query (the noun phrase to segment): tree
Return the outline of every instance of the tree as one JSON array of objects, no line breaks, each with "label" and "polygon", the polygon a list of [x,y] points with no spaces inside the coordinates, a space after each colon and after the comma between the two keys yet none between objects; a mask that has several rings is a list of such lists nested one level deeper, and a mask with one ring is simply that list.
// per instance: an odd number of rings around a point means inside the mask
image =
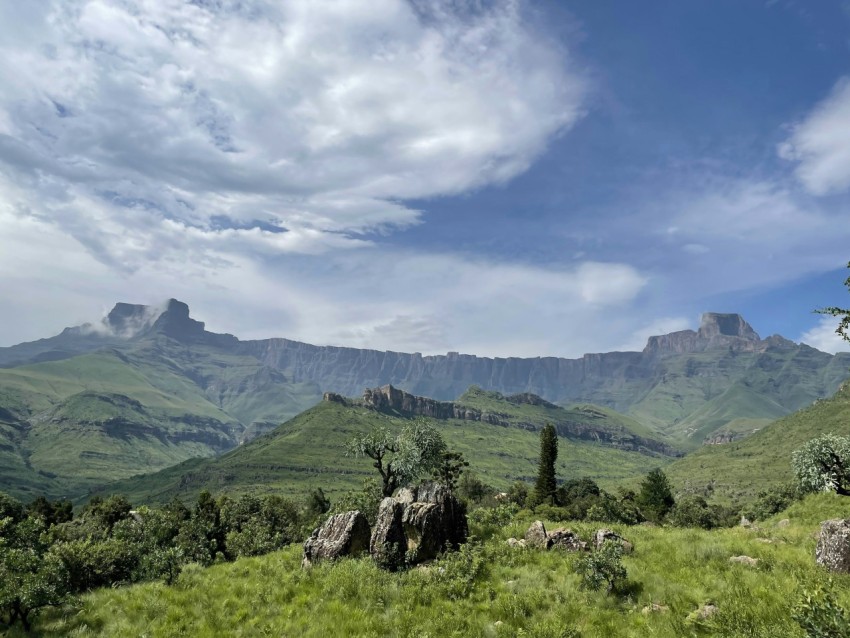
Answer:
[{"label": "tree", "polygon": [[[816,313],[830,315],[834,317],[841,317],[841,320],[835,332],[845,340],[850,341],[850,309],[842,308],[834,306],[815,310]],[[850,277],[848,277],[844,283],[850,292]],[[850,261],[846,267],[850,268]]]},{"label": "tree", "polygon": [[841,495],[850,496],[850,438],[833,434],[827,434],[811,440],[792,454],[792,464],[799,487],[804,492],[833,491]]},{"label": "tree", "polygon": [[535,498],[538,503],[553,505],[555,501],[555,495],[557,487],[555,471],[555,462],[557,458],[557,448],[558,444],[556,431],[553,425],[547,423],[543,428],[540,435],[541,447],[537,479],[535,487]]},{"label": "tree", "polygon": [[669,481],[662,469],[653,469],[645,478],[641,484],[637,500],[639,506],[644,517],[652,522],[659,522],[667,515],[674,505],[675,501]]},{"label": "tree", "polygon": [[437,464],[432,471],[432,477],[437,481],[447,486],[451,492],[457,487],[457,482],[466,467],[469,467],[469,462],[465,460],[462,453],[444,450],[440,456]]},{"label": "tree", "polygon": [[375,427],[367,434],[356,435],[346,446],[348,454],[356,457],[365,456],[371,458],[382,479],[382,493],[384,497],[391,496],[396,488],[412,481],[423,473],[433,469],[439,462],[446,445],[437,430],[426,423],[419,421],[412,425],[403,427],[396,435],[384,426]]}]

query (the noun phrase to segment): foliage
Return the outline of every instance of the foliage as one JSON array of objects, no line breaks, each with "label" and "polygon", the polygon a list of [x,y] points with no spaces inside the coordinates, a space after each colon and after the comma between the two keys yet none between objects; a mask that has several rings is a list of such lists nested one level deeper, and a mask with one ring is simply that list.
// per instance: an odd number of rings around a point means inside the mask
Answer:
[{"label": "foliage", "polygon": [[597,591],[604,588],[608,594],[619,585],[623,584],[628,576],[626,570],[622,563],[623,548],[621,544],[607,539],[600,548],[581,558],[576,563],[576,571],[581,577],[583,586],[590,590]]},{"label": "foliage", "polygon": [[706,529],[711,529],[719,527],[730,527],[737,523],[737,512],[731,508],[726,508],[719,505],[710,505],[703,497],[692,495],[684,497],[675,503],[669,514],[670,523],[678,527],[696,527]]},{"label": "foliage", "polygon": [[637,497],[637,503],[646,519],[655,522],[659,522],[663,520],[675,503],[670,483],[665,473],[660,469],[654,469],[645,477],[640,486],[640,491]]},{"label": "foliage", "polygon": [[68,600],[70,591],[67,572],[61,561],[47,551],[44,523],[40,518],[29,518],[16,522],[10,517],[5,517],[0,536],[0,617],[4,616],[10,626],[19,620],[25,629],[29,630],[32,619],[46,607],[60,605]]},{"label": "foliage", "polygon": [[444,450],[440,456],[438,461],[432,472],[432,477],[437,481],[447,486],[451,492],[457,487],[458,480],[466,468],[469,467],[469,462],[464,459],[463,455],[459,452]]},{"label": "foliage", "polygon": [[[835,332],[845,340],[850,341],[850,309],[837,307],[829,307],[817,310],[815,312],[841,318],[840,322]],[[850,292],[850,277],[843,282]],[[846,266],[850,269],[850,263]]]},{"label": "foliage", "polygon": [[460,547],[458,551],[445,554],[436,564],[436,580],[444,596],[450,600],[456,600],[468,597],[474,589],[477,581],[482,577],[486,570],[487,564],[482,545],[474,538],[470,537],[466,543]]},{"label": "foliage", "polygon": [[404,426],[396,435],[384,426],[377,426],[366,434],[355,435],[346,445],[348,454],[356,457],[365,456],[372,459],[382,479],[382,492],[385,497],[392,495],[395,489],[411,482],[424,472],[432,470],[440,461],[446,446],[440,434],[433,426],[421,420],[411,425]]},{"label": "foliage", "polygon": [[557,485],[555,470],[555,464],[558,453],[558,442],[555,427],[548,422],[540,431],[540,452],[537,477],[534,492],[535,501],[540,504],[554,504]]},{"label": "foliage", "polygon": [[507,499],[511,502],[521,507],[521,506],[525,505],[529,495],[528,485],[522,481],[515,481],[509,488],[507,492]]},{"label": "foliage", "polygon": [[795,501],[801,499],[803,494],[796,485],[790,483],[775,489],[767,490],[763,490],[759,492],[755,501],[743,511],[744,516],[751,520],[764,520],[785,509]]},{"label": "foliage", "polygon": [[808,442],[801,448],[792,454],[792,464],[799,487],[803,492],[833,491],[844,496],[850,495],[850,437],[841,436],[833,434],[826,434]]},{"label": "foliage", "polygon": [[[48,609],[38,617],[32,631],[43,638],[137,636],[282,636],[321,638],[328,636],[536,636],[653,636],[659,638],[709,636],[764,638],[804,638],[805,632],[791,616],[802,582],[808,590],[827,582],[828,574],[812,560],[812,537],[822,519],[835,518],[847,509],[844,497],[820,492],[795,503],[779,517],[792,519],[789,526],[780,528],[767,524],[760,530],[614,526],[615,531],[634,543],[635,551],[621,559],[630,579],[611,596],[583,589],[574,566],[580,555],[508,547],[507,537],[521,537],[533,518],[522,513],[490,538],[469,548],[482,559],[449,555],[444,558],[466,563],[453,572],[441,559],[419,569],[390,573],[382,571],[367,557],[318,564],[308,571],[301,568],[302,548],[299,543],[269,555],[216,564],[208,568],[187,564],[171,588],[158,581],[98,590],[84,594],[75,609]],[[850,588],[846,576],[835,575],[832,591],[837,605],[850,610]],[[707,601],[714,601],[719,611],[699,627],[684,620]],[[750,569],[729,562],[729,557],[743,554],[759,558],[764,568]],[[599,524],[578,522],[568,525],[583,538],[591,537]],[[640,613],[655,602],[668,611]],[[7,638],[24,638],[24,632],[11,628]]]},{"label": "foliage", "polygon": [[825,583],[819,583],[810,589],[804,589],[791,615],[794,619],[806,633],[809,638],[844,638],[850,635],[850,615],[839,605],[833,592],[833,582],[830,580]]},{"label": "foliage", "polygon": [[70,521],[72,518],[72,505],[70,501],[64,500],[51,501],[43,496],[39,496],[27,506],[26,510],[29,515],[40,517],[44,520],[46,527],[50,527],[52,525]]},{"label": "foliage", "polygon": [[18,500],[3,492],[0,492],[0,520],[7,518],[9,518],[16,523],[20,521],[24,515],[24,507]]},{"label": "foliage", "polygon": [[463,473],[460,477],[459,484],[456,491],[456,496],[463,501],[470,503],[480,503],[493,493],[493,489],[482,481],[477,473],[469,471]]},{"label": "foliage", "polygon": [[370,478],[363,481],[361,489],[351,491],[340,497],[331,508],[330,514],[338,514],[348,511],[357,510],[364,514],[371,525],[375,525],[378,509],[383,496],[382,486],[376,479]]}]

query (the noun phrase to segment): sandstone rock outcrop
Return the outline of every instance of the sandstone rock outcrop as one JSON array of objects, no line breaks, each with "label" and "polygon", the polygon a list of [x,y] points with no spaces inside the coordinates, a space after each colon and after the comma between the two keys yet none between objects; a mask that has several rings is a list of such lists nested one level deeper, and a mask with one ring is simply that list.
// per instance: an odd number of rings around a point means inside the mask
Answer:
[{"label": "sandstone rock outcrop", "polygon": [[816,561],[831,571],[842,573],[850,573],[850,519],[834,519],[822,522],[816,548]]},{"label": "sandstone rock outcrop", "polygon": [[612,541],[621,545],[624,553],[630,553],[633,551],[634,547],[632,543],[613,531],[607,528],[601,528],[594,534],[594,544],[596,549],[600,549],[605,542],[606,541]]},{"label": "sandstone rock outcrop", "polygon": [[[447,402],[414,395],[390,385],[364,390],[362,402],[366,407],[383,412],[395,412],[411,416],[423,416],[438,419],[451,419],[480,422],[506,427],[514,427],[529,430],[538,429],[536,425],[511,419],[509,415],[496,412],[487,412],[452,402]],[[606,443],[622,449],[652,451],[668,455],[679,456],[681,452],[663,442],[638,436],[629,432],[620,432],[598,427],[594,422],[605,415],[588,407],[583,410],[587,415],[587,421],[573,419],[553,423],[559,436]],[[495,392],[502,399],[515,404],[525,404],[555,408],[559,407],[534,394],[524,393],[503,397]],[[345,399],[334,393],[325,393],[324,400],[345,403]]]},{"label": "sandstone rock outcrop", "polygon": [[397,501],[391,497],[385,497],[380,504],[375,526],[372,532],[369,547],[372,556],[380,566],[394,571],[401,568],[404,564],[407,545],[402,518],[404,511],[404,504]]},{"label": "sandstone rock outcrop", "polygon": [[369,550],[371,533],[369,524],[365,516],[360,512],[355,510],[332,516],[305,541],[302,566],[307,567],[320,560],[332,560],[344,556],[355,556]]},{"label": "sandstone rock outcrop", "polygon": [[576,533],[567,528],[558,528],[548,533],[543,522],[538,520],[528,528],[522,541],[508,542],[512,546],[531,547],[542,550],[558,549],[564,551],[584,551],[588,550],[588,544],[580,539]]},{"label": "sandstone rock outcrop", "polygon": [[571,552],[582,551],[586,551],[588,547],[587,543],[581,540],[575,532],[567,528],[559,528],[547,534],[551,545],[551,549],[558,549]]},{"label": "sandstone rock outcrop", "polygon": [[541,521],[535,521],[526,532],[524,538],[527,546],[545,550],[551,548],[551,541],[550,541],[544,525]]},{"label": "sandstone rock outcrop", "polygon": [[416,488],[404,488],[394,497],[387,497],[381,503],[370,543],[370,552],[379,564],[390,569],[434,559],[442,552],[457,548],[466,541],[468,534],[465,506],[453,496],[445,486],[435,483],[426,483]]}]

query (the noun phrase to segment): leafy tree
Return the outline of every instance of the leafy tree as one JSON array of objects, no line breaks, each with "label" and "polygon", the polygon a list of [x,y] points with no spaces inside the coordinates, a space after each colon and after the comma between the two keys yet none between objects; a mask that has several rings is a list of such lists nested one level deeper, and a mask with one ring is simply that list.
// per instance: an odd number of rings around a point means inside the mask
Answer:
[{"label": "leafy tree", "polygon": [[662,521],[676,503],[674,498],[669,480],[661,469],[653,469],[642,481],[637,499],[638,504],[644,517],[648,520],[655,522]]},{"label": "leafy tree", "polygon": [[12,522],[16,523],[24,518],[24,507],[20,502],[4,492],[0,492],[0,520],[7,518],[12,519]]},{"label": "leafy tree", "polygon": [[[837,307],[829,307],[815,310],[816,313],[829,315],[835,317],[841,317],[840,323],[835,332],[845,340],[850,341],[850,309]],[[848,277],[844,283],[850,292],[850,277]],[[850,263],[846,266],[850,269]]]},{"label": "leafy tree", "polygon": [[833,434],[826,434],[809,441],[801,448],[792,454],[792,464],[800,490],[804,492],[833,491],[841,495],[850,496],[850,438]]},{"label": "leafy tree", "polygon": [[331,507],[331,502],[326,496],[321,487],[311,490],[306,500],[305,508],[308,515],[316,517],[327,513]]},{"label": "leafy tree", "polygon": [[412,481],[423,473],[433,469],[439,463],[446,444],[437,430],[424,422],[420,421],[412,425],[403,427],[398,433],[394,433],[384,426],[375,427],[369,433],[355,436],[346,446],[348,454],[356,457],[363,456],[371,458],[382,479],[382,493],[384,497],[392,495],[395,489]]},{"label": "leafy tree", "polygon": [[48,552],[49,546],[47,539],[45,522],[40,518],[29,517],[13,524],[11,517],[5,517],[0,525],[0,607],[0,614],[4,615],[10,626],[19,620],[26,631],[30,629],[32,618],[45,607],[60,605],[69,598],[68,574],[61,561]]},{"label": "leafy tree", "polygon": [[437,464],[432,471],[432,477],[436,480],[445,485],[452,491],[457,487],[457,482],[466,467],[469,467],[469,462],[465,460],[462,453],[444,450],[440,456]]},{"label": "leafy tree", "polygon": [[71,502],[65,500],[49,501],[45,496],[39,496],[27,506],[27,512],[31,515],[39,516],[44,520],[47,527],[56,524],[71,521],[73,517]]},{"label": "leafy tree", "polygon": [[553,425],[547,423],[543,428],[540,436],[541,448],[537,480],[535,486],[535,499],[537,503],[554,504],[557,485],[555,471],[555,462],[557,458],[558,446],[556,430]]},{"label": "leafy tree", "polygon": [[460,499],[469,503],[479,503],[493,492],[492,488],[482,481],[474,471],[466,472],[461,475],[457,489],[457,495]]},{"label": "leafy tree", "polygon": [[525,505],[527,499],[529,494],[528,485],[522,481],[517,481],[511,485],[507,493],[507,499],[508,501],[521,507]]}]

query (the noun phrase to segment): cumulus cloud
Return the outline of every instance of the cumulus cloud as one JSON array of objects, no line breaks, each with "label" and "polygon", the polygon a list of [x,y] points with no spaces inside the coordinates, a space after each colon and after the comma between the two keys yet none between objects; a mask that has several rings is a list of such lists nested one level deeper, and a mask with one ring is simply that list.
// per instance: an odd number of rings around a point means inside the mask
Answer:
[{"label": "cumulus cloud", "polygon": [[829,96],[821,102],[800,122],[793,125],[790,137],[779,146],[779,153],[782,158],[795,162],[797,176],[808,191],[815,195],[824,195],[846,191],[850,185],[850,77],[844,77],[837,82]]},{"label": "cumulus cloud", "polygon": [[834,353],[850,351],[850,344],[837,334],[836,330],[839,320],[835,318],[825,316],[819,319],[817,324],[807,331],[802,334],[799,341],[824,352]]},{"label": "cumulus cloud", "polygon": [[379,0],[370,3],[291,1],[86,0],[72,3],[57,1],[0,7],[5,39],[0,46],[0,170],[7,175],[0,195],[23,213],[51,222],[86,246],[99,261],[131,272],[153,259],[195,259],[183,248],[202,246],[213,260],[232,253],[312,253],[367,246],[363,233],[385,232],[419,223],[420,212],[401,203],[405,199],[450,195],[509,179],[526,170],[554,136],[570,128],[580,117],[587,83],[571,64],[568,52],[531,21],[520,2],[505,0],[484,5],[474,2]]}]

